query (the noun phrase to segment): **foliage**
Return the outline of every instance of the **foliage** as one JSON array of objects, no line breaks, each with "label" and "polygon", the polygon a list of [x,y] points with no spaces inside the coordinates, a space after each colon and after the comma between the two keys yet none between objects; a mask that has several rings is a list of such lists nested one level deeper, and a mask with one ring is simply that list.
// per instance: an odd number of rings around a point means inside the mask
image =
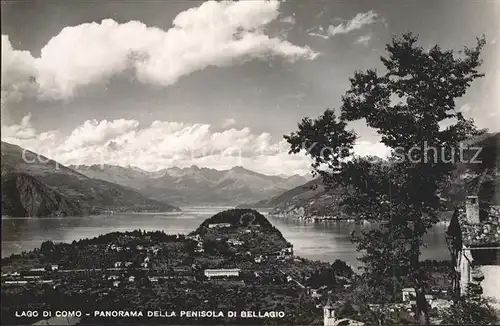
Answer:
[{"label": "foliage", "polygon": [[348,264],[343,261],[339,259],[337,259],[332,263],[331,267],[333,270],[335,275],[344,277],[349,278],[350,278],[354,275],[354,271],[352,269]]},{"label": "foliage", "polygon": [[[485,43],[485,39],[478,39],[475,48],[466,48],[457,56],[453,50],[443,50],[437,45],[427,51],[417,44],[417,37],[406,33],[402,37],[395,37],[386,47],[389,56],[380,58],[386,70],[382,75],[375,70],[357,71],[350,80],[351,86],[342,99],[341,115],[338,119],[333,110],[329,109],[317,119],[304,118],[298,125],[299,130],[284,137],[291,146],[290,153],[297,153],[303,150],[313,159],[312,168],[322,177],[327,190],[342,184],[346,189],[341,205],[345,212],[359,218],[379,222],[379,227],[353,237],[360,251],[365,251],[362,261],[366,272],[372,280],[391,289],[407,279],[417,291],[417,313],[421,323],[429,323],[425,297],[426,277],[419,264],[420,249],[423,244],[423,236],[437,221],[443,207],[439,195],[441,187],[450,177],[458,159],[462,142],[479,133],[470,119],[466,119],[455,107],[455,99],[461,97],[474,80],[482,76],[477,70],[481,64],[480,53]],[[370,157],[361,158],[352,154],[356,133],[346,129],[348,123],[362,119],[381,136],[381,142],[392,150],[388,161]],[[440,127],[444,121],[451,121],[447,128]]]},{"label": "foliage", "polygon": [[481,325],[494,324],[499,322],[498,316],[491,304],[493,302],[489,299],[481,296],[482,291],[478,291],[477,286],[472,284],[468,287],[466,295],[462,296],[454,305],[447,309],[442,313],[443,323],[447,324],[462,325]]}]

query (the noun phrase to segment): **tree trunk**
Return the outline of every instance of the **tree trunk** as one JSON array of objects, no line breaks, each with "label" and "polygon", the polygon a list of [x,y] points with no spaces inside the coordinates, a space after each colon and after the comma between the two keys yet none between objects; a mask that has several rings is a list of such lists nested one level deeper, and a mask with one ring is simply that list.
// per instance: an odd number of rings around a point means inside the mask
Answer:
[{"label": "tree trunk", "polygon": [[425,293],[423,287],[417,287],[416,290],[416,316],[418,319],[419,324],[423,325],[427,325],[430,324],[428,308],[428,304],[425,298]]},{"label": "tree trunk", "polygon": [[420,251],[419,248],[419,244],[417,240],[412,240],[411,261],[411,265],[414,272],[413,275],[413,281],[415,285],[416,299],[416,317],[420,325],[427,325],[430,323],[429,318],[429,313],[428,304],[425,298],[425,290],[423,282],[421,278],[421,273],[419,263],[419,255]]}]

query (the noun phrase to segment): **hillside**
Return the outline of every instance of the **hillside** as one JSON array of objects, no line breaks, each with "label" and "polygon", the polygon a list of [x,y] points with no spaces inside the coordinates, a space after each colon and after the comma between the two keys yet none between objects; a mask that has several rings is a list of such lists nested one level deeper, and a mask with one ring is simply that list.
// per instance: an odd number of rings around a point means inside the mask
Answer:
[{"label": "hillside", "polygon": [[458,165],[452,179],[449,184],[445,187],[443,192],[452,204],[465,201],[466,195],[472,194],[478,194],[482,202],[494,205],[500,205],[500,132],[496,133],[487,133],[469,142],[469,144],[476,148],[481,148],[480,153],[475,148],[464,152],[464,161],[470,163],[463,163]]},{"label": "hillside", "polygon": [[35,217],[56,216],[75,216],[87,213],[83,207],[76,201],[70,199],[53,190],[39,181],[35,178],[25,173],[7,173],[2,175],[2,216],[22,217],[37,216]]},{"label": "hillside", "polygon": [[[25,150],[18,146],[2,142],[1,147],[2,161],[1,165],[2,177],[7,174],[18,173],[22,174],[23,178],[18,180],[28,180],[32,184],[30,193],[33,198],[43,197],[48,188],[63,197],[79,205],[85,212],[98,213],[105,211],[169,211],[178,210],[178,208],[164,202],[149,198],[133,189],[109,182],[90,178],[57,162],[36,153]],[[28,207],[30,199],[24,195],[21,202],[10,204],[14,207]],[[15,196],[13,197],[4,197],[14,201]],[[5,189],[14,189],[10,185]],[[44,192],[39,192],[42,188]]]},{"label": "hillside", "polygon": [[206,252],[219,255],[230,255],[265,254],[267,255],[276,254],[284,250],[293,253],[292,245],[285,239],[280,231],[272,225],[266,217],[255,210],[251,209],[231,209],[219,213],[207,219],[193,232],[189,236],[198,240]]},{"label": "hillside", "polygon": [[[469,141],[468,145],[482,148],[477,158],[473,160],[476,153],[476,149],[465,150],[463,155],[465,163],[459,163],[449,183],[444,187],[441,195],[445,201],[448,208],[452,209],[455,205],[459,205],[464,202],[467,195],[475,193],[481,197],[483,202],[495,205],[500,205],[500,133],[487,133]],[[341,188],[326,193],[320,179],[315,179],[303,185],[296,187],[277,196],[250,204],[244,204],[237,207],[266,208],[272,208],[271,214],[287,215],[292,217],[339,216],[338,197]]]},{"label": "hillside", "polygon": [[304,177],[297,175],[287,177],[281,176],[264,175],[238,166],[228,170],[219,170],[194,166],[183,168],[174,167],[155,172],[147,172],[134,167],[124,167],[109,165],[102,165],[82,166],[71,166],[75,170],[89,177],[119,184],[136,189],[150,197],[160,200],[174,203],[178,205],[220,205],[237,204],[259,200],[277,195],[284,191],[302,184],[308,180]]}]

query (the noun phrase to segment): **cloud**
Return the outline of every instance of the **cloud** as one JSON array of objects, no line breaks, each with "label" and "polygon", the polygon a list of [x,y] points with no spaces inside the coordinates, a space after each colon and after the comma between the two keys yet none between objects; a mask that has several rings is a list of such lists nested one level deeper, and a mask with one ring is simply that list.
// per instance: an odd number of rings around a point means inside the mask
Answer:
[{"label": "cloud", "polygon": [[380,19],[378,14],[372,10],[364,13],[358,13],[355,17],[342,23],[338,25],[329,25],[326,29],[321,26],[308,30],[308,35],[320,37],[324,39],[328,39],[334,36],[341,34],[346,34],[353,31],[362,29],[366,26],[380,21],[387,25],[385,21]]},{"label": "cloud", "polygon": [[373,24],[373,23],[377,22],[378,14],[372,10],[364,13],[359,13],[353,18],[341,24],[335,26],[333,25],[329,26],[328,31],[328,36],[334,36],[338,34],[345,34],[355,30],[358,30],[362,28],[367,25]]},{"label": "cloud", "polygon": [[12,96],[19,97],[27,86],[36,86],[38,97],[52,99],[64,99],[72,97],[81,88],[87,85],[105,82],[112,77],[131,70],[141,83],[168,86],[174,84],[182,77],[211,66],[226,67],[254,59],[264,60],[274,56],[292,61],[300,59],[312,60],[319,54],[308,47],[297,46],[279,36],[271,37],[266,34],[265,26],[278,18],[280,2],[276,1],[257,1],[223,2],[209,1],[197,7],[189,9],[178,14],[173,21],[173,27],[167,30],[148,26],[138,21],[119,23],[111,19],[105,19],[99,23],[95,22],[66,27],[42,48],[40,57],[33,57],[29,52],[14,50],[7,35],[2,35],[2,97]]},{"label": "cloud", "polygon": [[308,35],[318,37],[325,39],[327,39],[330,37],[322,26],[317,27],[319,28],[314,28],[307,31],[308,33]]},{"label": "cloud", "polygon": [[[107,121],[88,120],[74,129],[71,133],[64,135],[57,131],[38,132],[33,126],[28,115],[17,125],[2,126],[2,140],[34,151],[67,165],[76,164],[109,164],[123,166],[136,166],[142,169],[152,171],[173,166],[186,167],[194,165],[219,169],[226,169],[235,166],[242,166],[255,171],[268,174],[304,174],[310,171],[310,159],[303,154],[295,155],[288,154],[289,146],[285,139],[274,140],[269,133],[254,134],[249,128],[227,128],[218,132],[213,131],[211,125],[163,121],[155,121],[149,125],[141,126],[138,121],[122,119]],[[354,149],[358,155],[377,155],[383,157],[387,152],[383,145],[361,140]]]},{"label": "cloud", "polygon": [[1,56],[1,97],[2,103],[9,101],[18,101],[22,99],[24,93],[32,91],[36,91],[37,86],[34,80],[38,73],[35,64],[35,60],[28,51],[22,51],[14,50],[7,35],[1,35],[1,45],[2,49]]},{"label": "cloud", "polygon": [[355,42],[355,44],[361,44],[365,46],[368,46],[372,38],[372,36],[370,35],[363,35],[359,37],[358,38]]},{"label": "cloud", "polygon": [[379,142],[376,143],[364,140],[360,140],[355,144],[354,148],[354,152],[358,155],[361,156],[377,156],[381,158],[387,158],[390,153],[390,149],[386,146],[383,143]]},{"label": "cloud", "polygon": [[222,127],[225,128],[233,126],[236,124],[236,120],[233,118],[227,118],[229,119],[225,119],[222,124]]}]

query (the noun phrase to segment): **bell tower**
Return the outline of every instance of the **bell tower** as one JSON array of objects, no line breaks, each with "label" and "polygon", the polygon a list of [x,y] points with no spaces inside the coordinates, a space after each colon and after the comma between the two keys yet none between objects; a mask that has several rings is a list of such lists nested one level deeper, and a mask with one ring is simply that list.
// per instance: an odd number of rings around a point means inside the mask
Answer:
[{"label": "bell tower", "polygon": [[329,298],[327,302],[323,307],[323,312],[324,322],[324,326],[334,326],[335,324],[335,312],[331,302]]}]

